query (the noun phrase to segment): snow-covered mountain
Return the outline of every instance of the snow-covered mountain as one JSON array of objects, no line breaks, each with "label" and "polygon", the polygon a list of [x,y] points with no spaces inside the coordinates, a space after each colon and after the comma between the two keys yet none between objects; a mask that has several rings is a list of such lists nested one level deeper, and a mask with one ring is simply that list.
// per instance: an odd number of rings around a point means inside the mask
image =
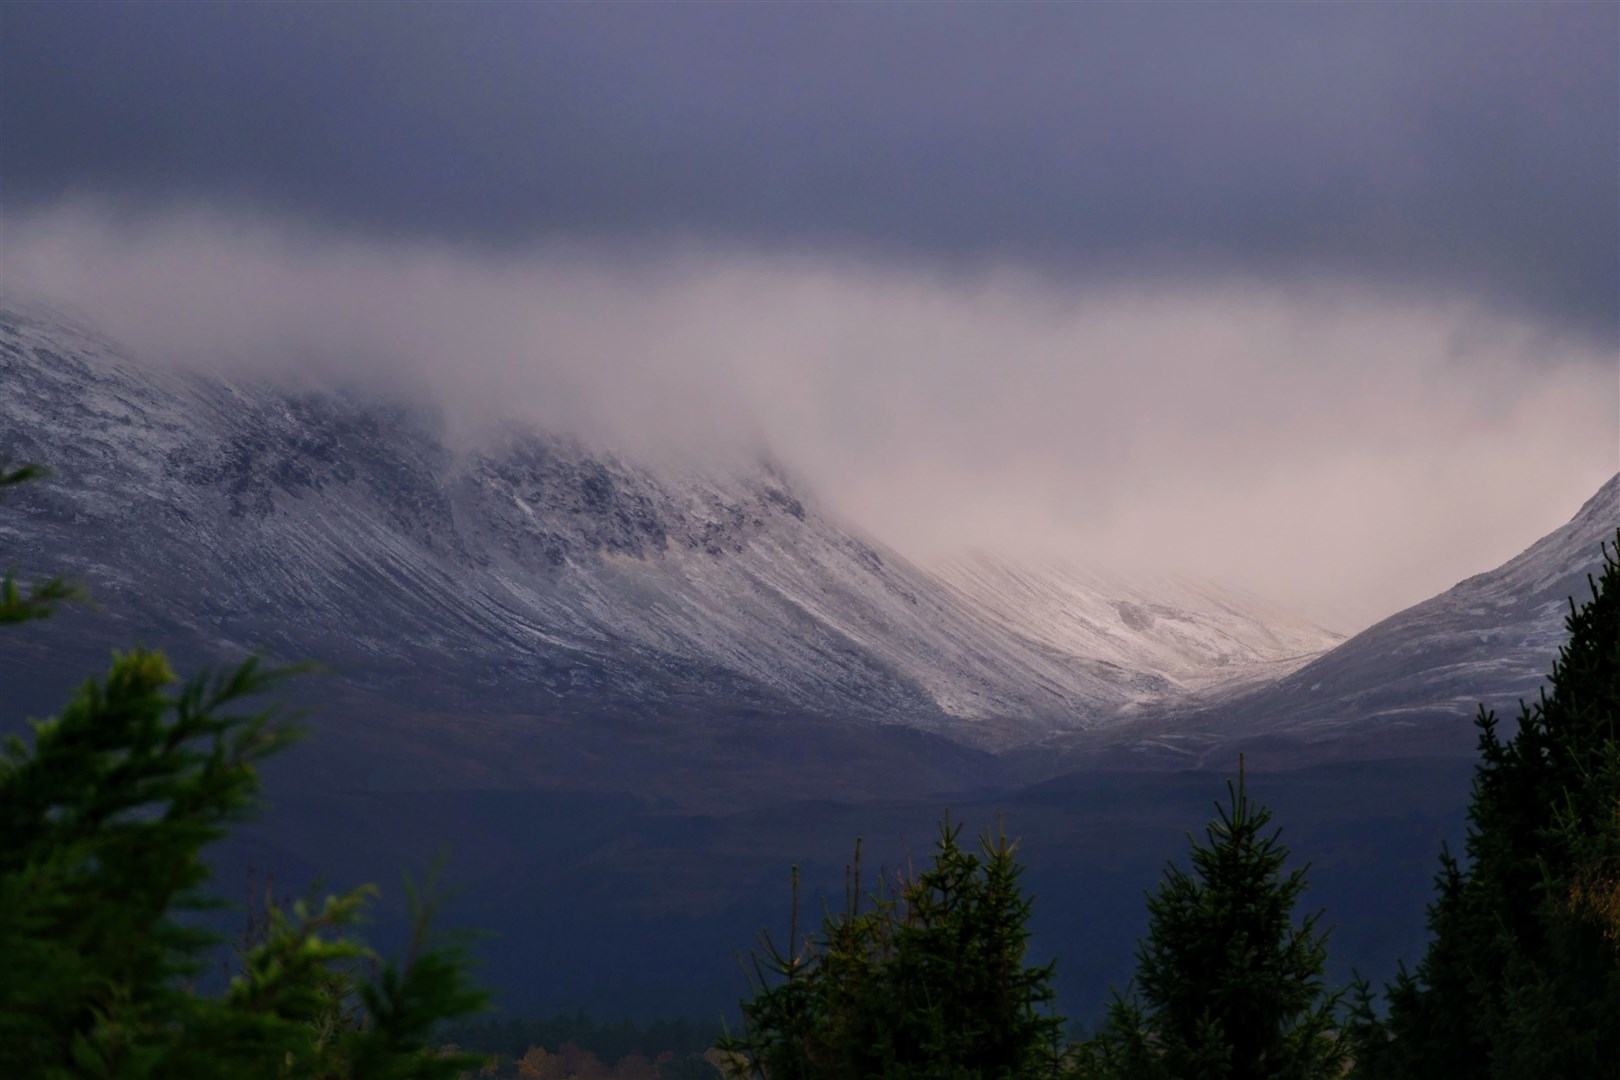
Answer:
[{"label": "snow-covered mountain", "polygon": [[1134,703],[1139,707],[1195,693],[1279,678],[1317,656],[1344,638],[1249,594],[1179,577],[1133,579],[1052,559],[1015,561],[982,552],[943,561],[932,568],[941,579],[968,598],[1005,631],[1058,654],[1083,656],[1124,671],[1151,673],[1154,681],[1142,687],[1151,693]]},{"label": "snow-covered mountain", "polygon": [[1602,568],[1602,545],[1614,543],[1620,523],[1620,477],[1619,473],[1604,484],[1568,522],[1498,568],[1466,579],[1447,591],[1385,619],[1283,678],[1206,704],[1176,707],[1072,741],[1060,736],[1045,749],[1059,753],[1040,768],[1100,752],[1116,760],[1121,752],[1161,763],[1228,762],[1243,748],[1281,760],[1410,755],[1472,755],[1475,741],[1473,719],[1481,703],[1495,710],[1505,722],[1517,715],[1518,701],[1534,699],[1568,633],[1565,624],[1572,597],[1578,604],[1591,597],[1589,578]]},{"label": "snow-covered mountain", "polygon": [[731,468],[650,466],[557,435],[512,428],[476,450],[452,451],[432,413],[351,390],[297,389],[154,370],[51,312],[14,304],[0,316],[0,454],[49,464],[56,477],[0,503],[0,540],[6,562],[85,577],[105,609],[139,633],[225,652],[250,647],[328,662],[362,685],[456,706],[463,700],[516,711],[583,697],[651,710],[701,699],[907,724],[992,746],[1101,722],[1142,701],[1180,697],[1234,675],[1289,668],[1334,643],[1334,636],[1245,599],[1189,583],[1132,584],[1052,566],[1031,570],[984,558],[928,572],[841,524],[764,457]]}]

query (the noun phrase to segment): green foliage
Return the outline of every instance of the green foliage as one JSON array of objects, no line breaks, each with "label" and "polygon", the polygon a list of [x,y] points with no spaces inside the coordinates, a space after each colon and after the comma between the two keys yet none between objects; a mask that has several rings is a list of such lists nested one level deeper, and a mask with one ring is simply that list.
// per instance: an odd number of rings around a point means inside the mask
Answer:
[{"label": "green foliage", "polygon": [[[257,788],[256,764],[289,744],[295,733],[268,710],[245,711],[242,702],[273,687],[292,670],[267,671],[254,659],[218,676],[194,678],[174,693],[175,676],[162,654],[139,649],[115,656],[106,677],[84,683],[57,718],[32,722],[32,740],[10,736],[0,752],[0,1041],[10,1074],[44,1078],[451,1077],[476,1060],[439,1057],[424,1048],[431,1028],[444,1018],[477,1009],[484,997],[469,984],[463,950],[427,939],[432,902],[416,902],[416,937],[404,965],[381,964],[374,978],[359,978],[358,966],[376,958],[348,932],[364,911],[370,888],[270,913],[264,933],[242,958],[242,969],[222,995],[205,995],[193,985],[217,939],[196,926],[195,912],[214,905],[200,892],[209,875],[201,851],[245,816]],[[8,575],[0,608],[11,622],[36,616],[74,589],[36,591],[19,604]],[[36,474],[25,467],[0,474],[6,486]]]},{"label": "green foliage", "polygon": [[1135,991],[1116,997],[1104,1028],[1085,1046],[1085,1075],[1112,1078],[1192,1077],[1294,1080],[1341,1075],[1346,1057],[1335,1016],[1342,994],[1324,989],[1327,932],[1317,932],[1319,913],[1294,922],[1294,908],[1306,887],[1304,867],[1284,873],[1288,853],[1277,832],[1266,833],[1271,813],[1248,798],[1241,773],[1237,785],[1229,784],[1229,806],[1217,806],[1218,817],[1206,827],[1206,843],[1193,842],[1191,874],[1171,864],[1158,893],[1149,899],[1150,934],[1138,946]]},{"label": "green foliage", "polygon": [[1620,1074],[1620,854],[1620,537],[1616,553],[1604,548],[1604,568],[1588,602],[1567,616],[1569,639],[1556,660],[1546,690],[1534,705],[1521,705],[1517,732],[1504,742],[1495,715],[1482,708],[1478,717],[1480,757],[1470,806],[1466,869],[1445,853],[1429,918],[1431,944],[1415,971],[1402,974],[1388,992],[1388,1024],[1363,1027],[1357,1075],[1376,1078],[1435,1076],[1586,1078]]},{"label": "green foliage", "polygon": [[1052,968],[1025,965],[1031,902],[1019,888],[1020,867],[1004,831],[982,836],[978,854],[964,849],[948,819],[941,826],[932,867],[867,897],[861,890],[859,846],[847,880],[844,912],[825,916],[818,936],[800,942],[797,926],[797,873],[794,882],[794,920],[786,953],[763,934],[753,960],[753,998],[742,1005],[746,1034],[719,1043],[732,1056],[731,1074],[797,1080],[841,1076],[894,1080],[1015,1080],[1062,1075],[1061,1019],[1053,1014]]}]

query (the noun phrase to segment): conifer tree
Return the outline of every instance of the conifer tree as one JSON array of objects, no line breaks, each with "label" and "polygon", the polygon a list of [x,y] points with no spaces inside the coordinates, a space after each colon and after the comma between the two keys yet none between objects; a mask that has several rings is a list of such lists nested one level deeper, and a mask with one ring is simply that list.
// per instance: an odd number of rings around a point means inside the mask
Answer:
[{"label": "conifer tree", "polygon": [[[416,933],[405,964],[381,963],[352,933],[371,888],[270,912],[264,932],[242,958],[241,970],[221,994],[202,994],[193,985],[217,940],[186,915],[207,906],[204,848],[246,815],[257,787],[256,764],[289,744],[295,733],[267,710],[243,711],[242,702],[271,688],[291,670],[267,671],[252,659],[217,677],[197,677],[181,686],[161,653],[139,649],[115,655],[106,677],[87,681],[57,717],[32,723],[32,739],[10,736],[0,748],[0,1047],[7,1075],[52,1078],[328,1078],[332,1080],[452,1077],[477,1060],[429,1051],[426,1041],[439,1020],[478,1009],[485,996],[470,985],[461,949],[427,938],[433,902],[412,894]],[[0,624],[47,616],[55,603],[81,595],[74,585],[57,578],[22,591],[9,570],[0,584]],[[39,475],[0,464],[0,488]],[[357,970],[363,960],[377,972],[366,979]]]},{"label": "conifer tree", "polygon": [[1369,1078],[1452,1075],[1583,1079],[1620,1076],[1620,751],[1620,536],[1615,551],[1604,545],[1604,567],[1587,603],[1577,608],[1572,598],[1566,624],[1569,636],[1536,703],[1521,706],[1516,731],[1504,741],[1495,715],[1482,707],[1478,717],[1480,758],[1470,803],[1465,865],[1446,853],[1429,913],[1430,946],[1415,971],[1402,974],[1388,991],[1388,1023],[1380,1024],[1363,1008],[1357,1074]]},{"label": "conifer tree", "polygon": [[801,943],[795,921],[785,953],[764,934],[754,960],[754,997],[742,1004],[746,1033],[719,1044],[729,1056],[729,1075],[784,1080],[860,1077],[876,1080],[1034,1080],[1064,1075],[1061,1018],[1053,1014],[1052,966],[1028,966],[1025,961],[1031,900],[1021,891],[1014,845],[1002,831],[982,835],[978,854],[959,845],[960,827],[947,819],[942,823],[931,868],[865,896],[861,889],[859,846],[847,880],[844,911],[824,917],[819,934]]},{"label": "conifer tree", "polygon": [[1217,805],[1217,818],[1206,826],[1206,842],[1193,842],[1190,873],[1171,864],[1157,894],[1149,898],[1149,932],[1138,947],[1135,985],[1115,999],[1103,1030],[1087,1045],[1083,1075],[1122,1080],[1205,1078],[1227,1080],[1305,1080],[1340,1076],[1346,1056],[1334,1017],[1342,994],[1324,989],[1327,932],[1318,932],[1319,912],[1295,922],[1294,909],[1306,886],[1304,867],[1285,872],[1288,855],[1277,831],[1267,833],[1271,812],[1248,798],[1241,768],[1237,784],[1228,783],[1229,805]]}]

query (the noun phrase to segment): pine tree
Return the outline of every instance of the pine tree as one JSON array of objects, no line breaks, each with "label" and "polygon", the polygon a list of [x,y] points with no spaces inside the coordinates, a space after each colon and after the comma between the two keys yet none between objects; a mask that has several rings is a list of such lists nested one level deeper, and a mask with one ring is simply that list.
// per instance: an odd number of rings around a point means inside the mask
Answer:
[{"label": "pine tree", "polygon": [[1388,991],[1389,1017],[1381,1029],[1368,1024],[1357,1073],[1368,1078],[1461,1075],[1487,1077],[1594,1078],[1620,1076],[1620,786],[1620,536],[1615,552],[1604,547],[1604,568],[1588,602],[1578,609],[1571,599],[1567,642],[1553,665],[1548,687],[1533,705],[1521,704],[1516,733],[1503,741],[1495,714],[1481,707],[1478,719],[1480,757],[1469,810],[1466,867],[1446,854],[1429,913],[1431,944],[1415,971],[1402,974]]},{"label": "pine tree", "polygon": [[1171,864],[1157,894],[1149,898],[1149,934],[1138,947],[1135,985],[1114,1000],[1104,1029],[1086,1046],[1088,1075],[1110,1078],[1229,1078],[1233,1080],[1302,1080],[1341,1075],[1346,1055],[1335,1016],[1342,994],[1324,989],[1327,932],[1318,932],[1319,913],[1294,921],[1294,908],[1306,888],[1305,867],[1284,873],[1288,855],[1278,832],[1266,833],[1272,814],[1248,798],[1242,770],[1237,784],[1228,783],[1229,805],[1217,805],[1217,818],[1206,827],[1206,842],[1193,842],[1190,873]]},{"label": "pine tree", "polygon": [[[86,682],[56,718],[32,722],[32,740],[10,736],[0,750],[0,1045],[9,1075],[49,1078],[422,1078],[455,1076],[477,1059],[434,1054],[426,1041],[439,1020],[478,1009],[485,996],[471,986],[460,947],[427,938],[434,902],[412,894],[416,936],[405,964],[381,963],[351,932],[374,890],[367,887],[311,905],[276,908],[223,994],[200,994],[193,984],[218,941],[187,915],[212,905],[202,892],[209,875],[202,850],[245,816],[257,788],[256,764],[289,744],[295,733],[268,710],[243,711],[242,702],[271,688],[292,670],[268,671],[252,659],[219,676],[194,678],[174,693],[175,675],[161,653],[139,649],[115,656],[106,677]],[[23,592],[9,570],[0,586],[0,624],[44,617],[55,603],[81,595],[75,586],[56,578]],[[36,476],[38,470],[0,468],[0,487]],[[360,977],[361,962],[378,967],[374,978]]]},{"label": "pine tree", "polygon": [[819,935],[800,943],[796,924],[797,880],[795,873],[795,916],[786,953],[763,934],[755,961],[754,997],[743,1005],[745,1035],[721,1041],[733,1076],[793,1080],[854,1076],[879,1080],[1033,1080],[1064,1075],[1060,1017],[1053,1014],[1053,967],[1025,964],[1032,901],[1020,889],[1015,847],[1002,831],[982,835],[978,854],[963,848],[948,818],[942,823],[931,868],[867,895],[861,891],[859,845],[847,879],[844,911],[824,917]]}]

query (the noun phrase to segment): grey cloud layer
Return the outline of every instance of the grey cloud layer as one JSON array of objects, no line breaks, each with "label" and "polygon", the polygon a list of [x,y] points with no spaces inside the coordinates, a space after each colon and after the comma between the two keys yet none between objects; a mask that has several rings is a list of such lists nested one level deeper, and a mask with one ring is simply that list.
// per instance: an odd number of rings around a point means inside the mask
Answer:
[{"label": "grey cloud layer", "polygon": [[146,356],[239,372],[357,381],[445,406],[465,439],[508,413],[641,451],[725,454],[764,435],[776,454],[829,502],[880,537],[921,558],[974,545],[1231,580],[1343,630],[1354,629],[1505,560],[1566,519],[1620,464],[1620,386],[1602,348],[1478,306],[1366,289],[1346,281],[1174,283],[1149,280],[1078,289],[1013,269],[947,276],[923,267],[705,250],[655,261],[567,247],[476,258],[450,245],[337,241],[237,219],[192,215],[132,224],[77,210],[15,220],[8,234],[8,277],[35,292],[67,299]]},{"label": "grey cloud layer", "polygon": [[1069,5],[200,5],[9,4],[0,9],[0,191],[14,211],[89,192],[135,207],[186,201],[232,204],[352,231],[500,247],[554,238],[635,244],[651,236],[924,259],[960,272],[1005,259],[1082,279],[1124,274],[1195,281],[1225,274],[1282,277],[1305,269],[1417,284],[1437,295],[1472,295],[1558,321],[1612,345],[1620,320],[1620,10],[1611,4]]}]

